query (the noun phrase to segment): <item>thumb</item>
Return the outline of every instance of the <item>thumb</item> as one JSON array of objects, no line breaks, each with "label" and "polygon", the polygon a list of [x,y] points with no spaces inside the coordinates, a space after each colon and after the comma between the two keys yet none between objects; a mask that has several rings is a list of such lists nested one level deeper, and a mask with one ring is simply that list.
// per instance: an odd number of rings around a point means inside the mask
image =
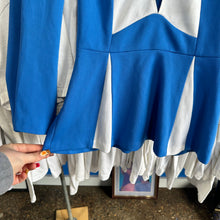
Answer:
[{"label": "thumb", "polygon": [[42,152],[38,151],[40,152],[29,153],[25,153],[24,156],[24,158],[25,164],[30,163],[34,163],[39,161],[48,157],[49,156],[44,157],[46,156],[43,157],[39,154]]}]

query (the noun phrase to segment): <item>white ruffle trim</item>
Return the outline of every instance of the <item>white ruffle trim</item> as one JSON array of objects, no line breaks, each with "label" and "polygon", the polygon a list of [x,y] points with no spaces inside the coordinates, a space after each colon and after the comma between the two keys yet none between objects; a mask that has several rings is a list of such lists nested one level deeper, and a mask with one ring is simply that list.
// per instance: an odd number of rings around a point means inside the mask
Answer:
[{"label": "white ruffle trim", "polygon": [[109,178],[113,167],[121,167],[125,172],[127,168],[131,168],[130,182],[134,184],[139,176],[143,176],[143,180],[148,180],[151,175],[155,173],[159,176],[166,172],[167,182],[167,188],[172,189],[175,180],[183,169],[185,169],[185,174],[188,178],[189,182],[198,188],[198,201],[203,202],[212,188],[215,178],[220,179],[220,139],[217,140],[210,162],[206,165],[201,163],[194,152],[187,153],[177,156],[168,156],[160,158],[155,155],[153,151],[153,141],[146,141],[138,151],[126,154],[116,148],[112,148],[111,153],[104,153],[100,151],[78,154],[72,155],[68,155],[68,163],[70,178],[70,194],[73,195],[77,193],[78,187],[80,182],[90,178],[90,172],[99,172],[98,175],[100,179],[104,181]]},{"label": "white ruffle trim", "polygon": [[[28,184],[31,198],[31,202],[36,202],[36,197],[34,191],[33,182],[38,181],[44,177],[50,168],[53,177],[56,178],[61,174],[61,166],[67,162],[68,162],[68,166],[70,179],[70,194],[72,195],[76,194],[80,183],[90,178],[90,172],[97,173],[101,181],[109,180],[113,167],[120,167],[125,171],[129,168],[131,168],[130,182],[134,184],[139,176],[143,176],[143,180],[148,180],[150,176],[155,173],[159,176],[166,172],[167,182],[167,188],[172,189],[175,180],[183,169],[185,169],[185,174],[190,182],[198,188],[198,201],[203,202],[212,188],[215,178],[220,179],[220,125],[219,123],[218,131],[210,162],[206,165],[201,163],[197,158],[196,153],[192,152],[181,155],[175,156],[157,157],[153,151],[153,141],[145,141],[142,147],[138,151],[127,153],[123,153],[120,149],[113,147],[109,153],[106,153],[98,150],[96,151],[84,153],[68,155],[56,155],[40,162],[41,166],[33,171],[29,172],[28,179]],[[0,131],[1,129],[0,143],[28,143],[43,144],[45,136],[14,132],[13,129],[11,116],[11,112],[0,106]]]}]

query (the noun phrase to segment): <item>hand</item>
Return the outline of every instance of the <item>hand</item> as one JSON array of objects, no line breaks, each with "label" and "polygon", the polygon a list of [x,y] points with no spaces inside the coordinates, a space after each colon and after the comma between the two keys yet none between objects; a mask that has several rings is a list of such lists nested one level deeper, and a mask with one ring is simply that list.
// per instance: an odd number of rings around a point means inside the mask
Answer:
[{"label": "hand", "polygon": [[33,170],[38,167],[39,164],[35,164],[37,162],[50,156],[48,155],[43,156],[39,154],[42,152],[42,145],[26,144],[7,144],[9,145],[4,145],[0,148],[0,152],[4,153],[8,158],[11,164],[12,165],[14,178],[13,185],[23,182],[27,177],[27,174],[29,170]]}]

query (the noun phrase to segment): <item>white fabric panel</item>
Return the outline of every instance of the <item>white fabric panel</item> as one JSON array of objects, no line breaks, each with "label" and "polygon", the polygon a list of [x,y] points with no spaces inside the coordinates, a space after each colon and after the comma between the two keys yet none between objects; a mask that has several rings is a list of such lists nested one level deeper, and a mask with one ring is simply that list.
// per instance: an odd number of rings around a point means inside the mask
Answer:
[{"label": "white fabric panel", "polygon": [[27,186],[29,192],[31,203],[35,203],[36,201],[36,196],[33,183],[31,180],[30,174],[31,175],[29,171],[27,180],[27,184],[28,188]]},{"label": "white fabric panel", "polygon": [[9,0],[1,0],[0,3],[0,106],[4,106],[6,109],[10,110],[9,100],[7,91],[5,75],[6,69],[7,48],[8,40],[8,35],[9,15]]},{"label": "white fabric panel", "polygon": [[137,21],[149,15],[154,14],[159,14],[163,16],[178,29],[192,36],[196,37],[198,36],[198,32],[200,20],[201,4],[201,0],[162,0],[161,6],[159,10],[157,9],[156,0],[114,0],[114,6],[113,27],[113,31],[112,29],[113,34],[123,29]]},{"label": "white fabric panel", "polygon": [[145,156],[145,158],[146,170],[144,171],[143,178],[145,181],[149,179],[151,175],[155,172],[156,162],[157,162],[157,158],[153,151],[153,141],[149,140],[150,141],[145,141],[145,143],[143,144],[147,145],[148,152]]},{"label": "white fabric panel", "polygon": [[70,178],[70,194],[73,195],[77,193],[79,184],[82,180],[83,181],[90,178],[90,172],[92,157],[92,152],[86,152],[88,153],[84,153],[68,155],[68,167]]},{"label": "white fabric panel", "polygon": [[197,161],[197,163],[194,169],[195,169],[195,175],[194,175],[197,180],[198,180],[202,179],[203,175],[204,177],[205,165],[203,164],[199,161]]},{"label": "white fabric panel", "polygon": [[195,153],[193,152],[191,152],[187,158],[184,168],[185,168],[185,175],[189,177],[190,178],[194,177],[193,176],[194,171],[193,173],[193,171],[195,166],[196,166],[197,157]]},{"label": "white fabric panel", "polygon": [[74,195],[77,191],[78,190],[78,186],[79,182],[77,181],[76,183],[75,167],[76,166],[75,157],[74,155],[68,155],[68,168],[70,179],[70,195]]},{"label": "white fabric panel", "polygon": [[122,153],[121,156],[120,166],[124,172],[127,172],[127,169],[130,169],[132,167],[132,163],[131,158],[133,158],[133,152],[128,154]]},{"label": "white fabric panel", "polygon": [[9,0],[1,0],[0,5],[0,17],[4,11],[7,6],[8,8],[9,2]]},{"label": "white fabric panel", "polygon": [[155,0],[114,0],[114,4],[113,21],[113,31],[112,29],[113,34],[125,28],[135,22],[153,13],[157,13],[157,10]]},{"label": "white fabric panel", "polygon": [[75,60],[75,56],[73,57],[72,51],[70,46],[70,42],[69,42],[66,24],[64,16],[63,15],[62,20],[61,33],[59,50],[58,69],[57,91],[57,96],[60,97],[65,97],[67,92],[67,89],[69,84],[73,69],[74,62]]},{"label": "white fabric panel", "polygon": [[169,165],[165,172],[166,172],[167,182],[167,188],[170,189],[173,187],[174,182],[177,177],[178,179],[178,177],[181,172],[183,168],[188,155],[188,153],[178,156],[173,156],[171,160],[170,161]]},{"label": "white fabric panel", "polygon": [[[220,157],[220,142],[216,141],[216,143],[214,146],[210,162],[206,165],[203,164],[196,159],[195,165],[193,169],[193,174],[190,176],[187,175],[189,182],[190,182],[195,186],[197,187],[198,191],[198,200],[201,204],[203,202],[209,193],[212,189],[213,184],[215,179],[217,176],[215,172],[214,166],[216,165]],[[185,173],[189,173],[187,171],[187,166],[185,166]],[[218,167],[218,171],[220,168],[220,167]],[[218,140],[217,137],[216,140]],[[199,177],[199,179],[196,178]],[[202,171],[201,169],[202,166]]]},{"label": "white fabric panel", "polygon": [[217,134],[216,139],[217,142],[220,142],[220,121],[219,121]]},{"label": "white fabric panel", "polygon": [[146,169],[145,162],[144,164],[145,147],[147,145],[143,145],[139,150],[135,152],[132,165],[131,173],[130,175],[130,179],[129,179],[132,184],[135,184],[137,179],[139,175],[142,176],[143,176],[144,172]]},{"label": "white fabric panel", "polygon": [[[215,163],[213,164],[213,168],[212,172],[214,176],[220,180],[220,152],[218,157],[218,154],[217,154]],[[216,143],[216,148],[217,146],[220,151],[220,140]]]},{"label": "white fabric panel", "polygon": [[106,73],[103,91],[101,103],[100,107],[99,112],[93,144],[93,148],[99,149],[106,153],[110,152],[111,148],[112,125],[112,97],[111,72],[112,72],[111,65],[111,59],[110,55],[109,55]]},{"label": "white fabric panel", "polygon": [[159,159],[155,154],[156,160],[156,168],[155,170],[157,175],[160,176],[165,172],[165,168],[169,166],[172,160],[172,156],[159,157]]},{"label": "white fabric panel", "polygon": [[4,143],[3,138],[4,140],[4,134],[0,126],[0,145],[1,147]]},{"label": "white fabric panel", "polygon": [[121,154],[122,152],[118,149],[113,147],[109,153],[105,153],[100,151],[99,154],[98,162],[99,174],[99,178],[104,181],[108,179],[111,173],[113,167],[116,166],[120,166],[120,160]]},{"label": "white fabric panel", "polygon": [[167,155],[172,155],[177,154],[184,150],[185,148],[185,144],[188,132],[190,125],[193,107],[193,96],[194,74],[194,70],[195,58],[193,58],[188,74],[184,87],[182,95],[174,123],[171,134],[168,144],[167,151]]},{"label": "white fabric panel", "polygon": [[91,168],[91,172],[95,173],[99,171],[97,170],[99,170],[97,161],[99,160],[99,155],[100,151],[96,150],[98,151],[94,151],[92,154]]},{"label": "white fabric panel", "polygon": [[162,0],[161,6],[159,12],[159,14],[163,15],[169,22],[177,28],[186,33],[197,38],[200,20],[201,4],[201,0]]},{"label": "white fabric panel", "polygon": [[198,200],[200,203],[204,202],[204,201],[208,195],[211,190],[212,190],[215,178],[214,176],[210,177],[209,179],[205,180],[199,181],[194,178],[190,179],[188,179],[190,183],[194,185],[197,188],[198,192]]},{"label": "white fabric panel", "polygon": [[59,52],[58,74],[58,97],[65,97],[67,92],[70,80],[72,75],[73,67],[75,62],[76,52],[77,19],[77,1],[75,0],[65,0],[64,5],[63,11],[63,15],[61,31],[60,47]]},{"label": "white fabric panel", "polygon": [[216,159],[215,164],[213,164],[213,175],[215,175],[220,181],[220,155],[219,157],[220,153],[220,123],[219,123],[217,135],[216,140],[216,148],[218,149],[218,153],[216,149],[214,152]]},{"label": "white fabric panel", "polygon": [[63,13],[64,19],[66,25],[68,36],[68,42],[69,42],[72,53],[72,57],[75,59],[76,54],[76,50],[77,28],[77,5],[78,1],[76,0],[65,0],[64,5]]}]

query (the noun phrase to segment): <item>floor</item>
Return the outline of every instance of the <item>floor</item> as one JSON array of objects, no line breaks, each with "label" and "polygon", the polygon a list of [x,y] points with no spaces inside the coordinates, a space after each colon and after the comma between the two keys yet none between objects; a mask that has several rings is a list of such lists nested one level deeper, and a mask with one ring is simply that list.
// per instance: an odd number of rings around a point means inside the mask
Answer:
[{"label": "floor", "polygon": [[[213,198],[214,192],[209,196],[203,204],[197,203],[197,194],[196,189],[192,188],[184,189],[174,189],[170,190],[164,189],[159,189],[158,200],[117,199],[111,199],[111,187],[95,187],[81,186],[76,196],[71,196],[71,204],[72,208],[76,207],[87,206],[89,207],[89,219],[92,220],[167,220],[187,220],[191,219],[196,220],[205,220],[212,219]],[[58,209],[65,209],[65,202],[61,186],[35,186],[35,190],[37,198],[37,202],[33,204],[30,203],[29,195],[27,191],[12,191],[0,196],[0,220],[30,220],[51,220],[55,219],[55,211]]]}]

